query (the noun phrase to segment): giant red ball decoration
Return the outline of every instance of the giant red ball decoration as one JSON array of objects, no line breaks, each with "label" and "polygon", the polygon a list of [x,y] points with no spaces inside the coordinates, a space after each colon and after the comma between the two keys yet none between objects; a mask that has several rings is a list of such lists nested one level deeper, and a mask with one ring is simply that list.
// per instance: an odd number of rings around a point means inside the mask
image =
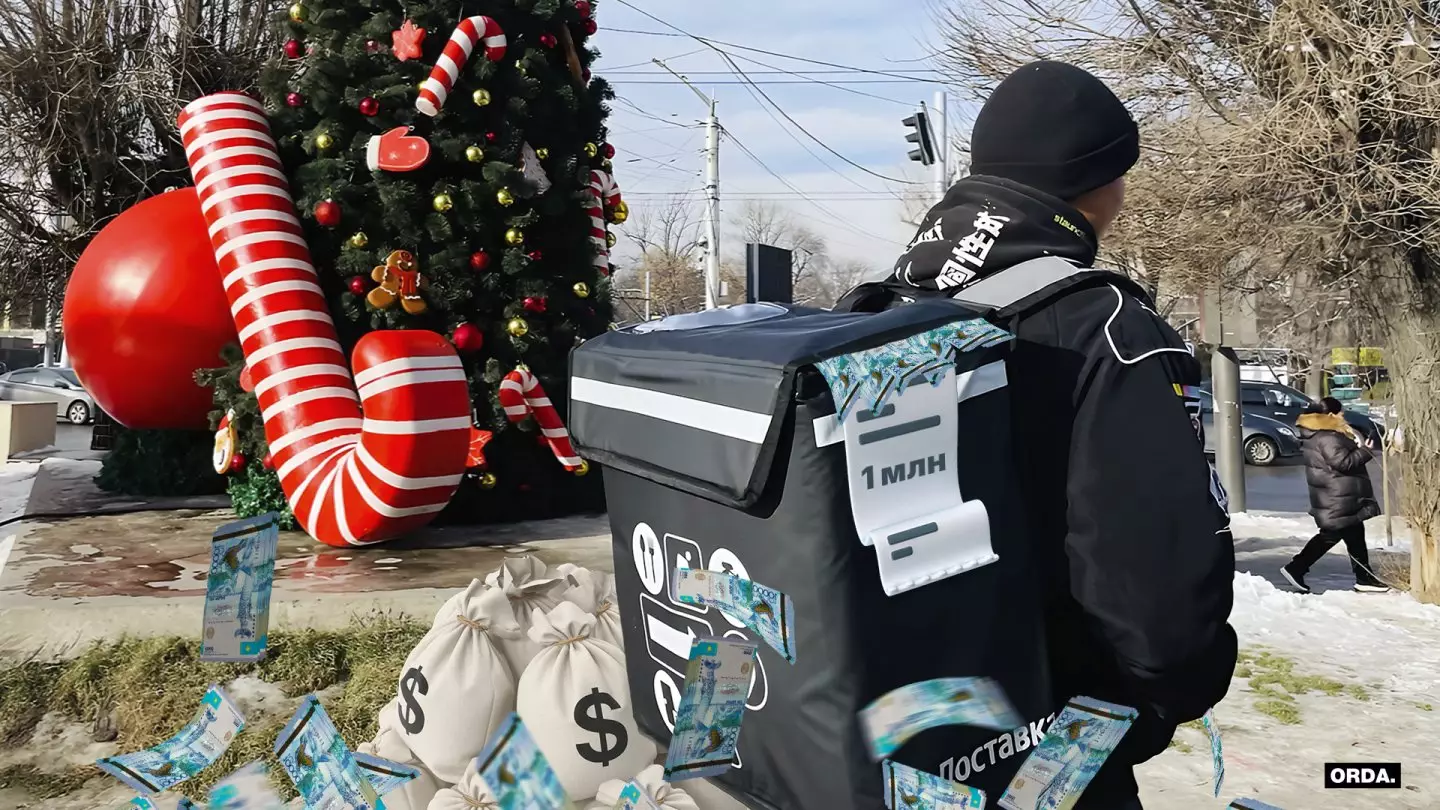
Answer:
[{"label": "giant red ball decoration", "polygon": [[212,393],[194,382],[195,370],[223,366],[220,354],[224,346],[238,339],[196,192],[189,187],[150,198],[123,212],[94,237],[76,264],[65,294],[62,325],[72,366],[99,407],[126,427],[137,429],[205,429],[212,406]]},{"label": "giant red ball decoration", "polygon": [[458,350],[466,352],[477,352],[484,346],[484,336],[482,330],[470,323],[465,323],[458,326],[453,333],[453,342]]}]

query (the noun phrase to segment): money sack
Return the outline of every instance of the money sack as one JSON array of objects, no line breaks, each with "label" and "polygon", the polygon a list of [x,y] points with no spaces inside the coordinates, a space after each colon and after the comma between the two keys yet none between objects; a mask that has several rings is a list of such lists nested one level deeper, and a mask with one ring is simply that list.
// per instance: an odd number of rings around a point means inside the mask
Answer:
[{"label": "money sack", "polygon": [[[633,779],[660,810],[700,810],[699,805],[685,790],[665,781],[663,777],[664,767],[657,764],[645,768]],[[612,810],[619,801],[620,795],[628,781],[618,779],[609,781],[601,785],[588,810]]]},{"label": "money sack", "polygon": [[520,631],[505,593],[475,580],[463,591],[450,598],[437,614],[435,623],[407,657],[400,671],[397,697],[393,711],[399,735],[406,747],[436,776],[448,784],[458,783],[469,761],[476,756],[515,705],[515,676],[496,644],[517,637]]},{"label": "money sack", "polygon": [[[459,782],[436,793],[425,810],[500,810],[500,806],[489,787],[481,777],[478,770],[479,760],[472,759]],[[387,798],[386,810],[391,807]]]},{"label": "money sack", "polygon": [[570,564],[562,564],[554,569],[555,574],[569,579],[572,584],[561,595],[563,600],[572,602],[596,617],[595,637],[612,643],[624,650],[614,575],[593,571]]},{"label": "money sack", "polygon": [[357,747],[358,752],[381,757],[399,763],[418,768],[421,773],[417,778],[382,796],[386,810],[426,810],[435,794],[448,786],[432,773],[408,748],[403,739],[398,717],[399,697],[393,699],[380,710],[378,717],[378,732],[372,741],[360,743]]},{"label": "money sack", "polygon": [[548,612],[561,602],[561,593],[572,585],[565,577],[551,574],[544,562],[531,554],[524,557],[506,558],[499,569],[486,576],[485,585],[502,590],[509,601],[521,633],[513,638],[501,638],[498,643],[503,654],[518,678],[541,648],[527,636],[530,625],[530,617],[534,611]]},{"label": "money sack", "polygon": [[536,610],[528,635],[542,648],[521,677],[517,697],[517,711],[573,801],[593,798],[603,782],[633,774],[655,761],[656,745],[640,734],[635,723],[623,650],[615,645],[594,637],[596,617],[571,602],[563,602],[545,615]]}]

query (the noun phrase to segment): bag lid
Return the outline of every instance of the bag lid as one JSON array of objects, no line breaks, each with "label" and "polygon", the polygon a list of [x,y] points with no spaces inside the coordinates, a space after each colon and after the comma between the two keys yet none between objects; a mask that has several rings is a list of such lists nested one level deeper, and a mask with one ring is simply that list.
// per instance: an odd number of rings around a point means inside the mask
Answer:
[{"label": "bag lid", "polygon": [[[880,313],[847,313],[776,304],[753,304],[684,315],[606,333],[587,342],[571,354],[569,430],[579,452],[601,463],[737,509],[753,507],[765,490],[777,447],[794,399],[799,369],[825,359],[879,346],[919,332],[979,317],[971,310],[951,300],[935,299]],[[982,364],[983,351],[960,356],[961,365]]]}]

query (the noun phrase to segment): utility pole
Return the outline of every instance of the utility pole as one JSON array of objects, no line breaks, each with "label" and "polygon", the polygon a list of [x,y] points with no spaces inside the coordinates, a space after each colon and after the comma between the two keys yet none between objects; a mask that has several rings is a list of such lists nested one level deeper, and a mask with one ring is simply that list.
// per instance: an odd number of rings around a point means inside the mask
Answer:
[{"label": "utility pole", "polygon": [[1214,407],[1215,450],[1217,471],[1229,498],[1230,513],[1246,512],[1245,476],[1239,364],[1232,348],[1226,346],[1220,288],[1216,286],[1206,289],[1202,299],[1202,339],[1215,347],[1212,356],[1212,391]]},{"label": "utility pole", "polygon": [[705,289],[705,306],[707,310],[716,308],[720,294],[720,204],[719,187],[720,183],[719,166],[720,128],[716,109],[717,102],[713,95],[707,96],[692,85],[687,78],[671,69],[661,59],[652,59],[653,63],[675,76],[705,102],[709,112],[706,122],[706,204],[703,225],[705,233],[705,262],[704,267]]},{"label": "utility pole", "polygon": [[950,148],[948,137],[947,106],[947,94],[944,90],[935,92],[934,105],[934,114],[931,118],[931,123],[934,129],[933,136],[933,145],[936,156],[934,167],[934,174],[936,186],[936,204],[943,200],[950,187],[949,162]]}]

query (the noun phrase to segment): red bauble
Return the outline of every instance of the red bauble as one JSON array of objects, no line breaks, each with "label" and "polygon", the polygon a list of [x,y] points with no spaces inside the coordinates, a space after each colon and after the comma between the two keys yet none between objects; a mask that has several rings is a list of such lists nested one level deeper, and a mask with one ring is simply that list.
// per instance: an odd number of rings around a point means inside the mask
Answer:
[{"label": "red bauble", "polygon": [[594,35],[598,30],[598,24],[592,19],[585,19],[583,27],[587,35]]},{"label": "red bauble", "polygon": [[284,45],[284,52],[288,58],[294,59],[298,59],[304,56],[305,52],[305,48],[302,42],[296,39],[290,39]]},{"label": "red bauble", "polygon": [[247,460],[243,453],[235,452],[232,457],[230,468],[230,473],[237,473],[243,470],[246,466]]},{"label": "red bauble", "polygon": [[472,269],[478,272],[486,270],[490,266],[491,260],[489,254],[482,250],[472,254],[470,258],[470,265]]},{"label": "red bauble", "polygon": [[532,261],[537,262],[543,260],[543,254],[541,250],[537,249],[529,252],[526,256]]},{"label": "red bauble", "polygon": [[591,4],[586,0],[576,0],[574,7],[582,18],[589,18],[592,10]]},{"label": "red bauble", "polygon": [[[195,190],[186,188],[152,197],[124,211],[91,240],[72,273],[63,302],[62,327],[71,364],[98,406],[126,427],[137,429],[205,429],[213,406],[211,392],[193,382],[194,371],[217,367],[223,346],[238,339]],[[142,385],[134,370],[144,368]]]},{"label": "red bauble", "polygon": [[471,323],[465,323],[456,327],[452,337],[452,341],[458,350],[466,352],[476,352],[483,348],[484,342],[484,335],[481,329]]},{"label": "red bauble", "polygon": [[489,143],[493,143],[498,139],[498,135],[493,131],[487,131],[484,136],[486,141]]},{"label": "red bauble", "polygon": [[275,467],[274,459],[271,453],[267,452],[262,461],[262,467],[268,471],[273,471]]},{"label": "red bauble", "polygon": [[375,98],[367,96],[360,101],[358,107],[359,111],[364,115],[371,117],[378,115],[380,111],[380,104]]},{"label": "red bauble", "polygon": [[605,159],[612,159],[615,157],[616,151],[612,144],[606,142],[601,147],[601,153]]},{"label": "red bauble", "polygon": [[348,286],[351,293],[358,296],[366,294],[367,290],[367,283],[365,278],[361,276],[354,276],[349,281]]},{"label": "red bauble", "polygon": [[524,298],[523,305],[527,311],[538,313],[545,313],[549,304],[545,297],[532,297]]},{"label": "red bauble", "polygon": [[554,34],[546,33],[540,36],[539,40],[543,47],[548,48],[554,48],[557,44],[558,41]]},{"label": "red bauble", "polygon": [[582,78],[585,83],[589,83],[592,75],[590,69],[586,68],[582,70]]},{"label": "red bauble", "polygon": [[314,210],[314,216],[318,224],[324,227],[332,228],[340,224],[342,217],[342,212],[339,204],[327,199],[317,204]]},{"label": "red bauble", "polygon": [[291,92],[287,94],[286,101],[287,105],[291,107],[300,107],[304,105],[305,99],[301,93],[297,92]]}]

